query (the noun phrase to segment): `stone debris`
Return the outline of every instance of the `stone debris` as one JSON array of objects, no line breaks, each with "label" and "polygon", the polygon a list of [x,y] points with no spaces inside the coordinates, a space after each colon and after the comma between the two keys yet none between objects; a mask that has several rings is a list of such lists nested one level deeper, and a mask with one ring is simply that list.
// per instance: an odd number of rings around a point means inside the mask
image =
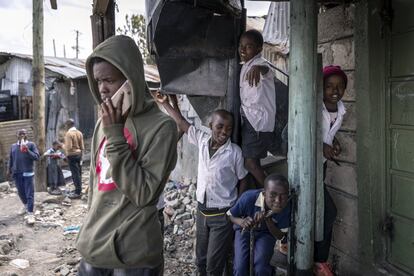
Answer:
[{"label": "stone debris", "polygon": [[0,183],[0,192],[5,192],[9,191],[10,187],[10,185],[8,181]]},{"label": "stone debris", "polygon": [[20,269],[25,269],[29,267],[30,267],[30,262],[28,260],[22,259],[15,259],[11,261],[10,260],[10,265]]},{"label": "stone debris", "polygon": [[196,268],[195,263],[195,220],[196,210],[195,183],[182,183],[170,181],[166,184],[164,199],[165,197],[164,220],[165,227],[164,238],[165,275],[195,275]]}]

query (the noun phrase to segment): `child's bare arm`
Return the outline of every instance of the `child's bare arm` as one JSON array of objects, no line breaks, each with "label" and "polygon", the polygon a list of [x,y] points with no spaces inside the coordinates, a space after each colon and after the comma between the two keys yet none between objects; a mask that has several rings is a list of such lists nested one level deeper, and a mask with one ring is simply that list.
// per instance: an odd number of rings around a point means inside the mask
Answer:
[{"label": "child's bare arm", "polygon": [[248,188],[248,186],[247,177],[245,177],[239,181],[238,197],[240,197]]},{"label": "child's bare arm", "polygon": [[251,217],[241,218],[237,217],[229,216],[230,220],[233,224],[239,225],[241,228],[246,229],[247,229],[253,226],[254,224],[254,222],[252,218]]},{"label": "child's bare arm", "polygon": [[246,74],[246,80],[248,80],[250,86],[257,86],[260,80],[260,75],[265,75],[269,71],[269,67],[261,65],[254,65]]},{"label": "child's bare arm", "polygon": [[[161,94],[158,90],[153,96],[157,102],[161,104],[172,118],[173,118],[177,125],[179,130],[179,132],[183,132],[187,133],[188,129],[190,125],[182,115],[178,106],[176,96],[174,95],[169,96]],[[169,102],[169,97],[174,105],[173,107]],[[183,133],[179,133],[179,137],[181,137]]]},{"label": "child's bare arm", "polygon": [[264,219],[267,227],[269,231],[275,238],[279,240],[283,239],[286,234],[287,233],[282,232],[276,225],[273,221],[271,217],[269,217]]}]

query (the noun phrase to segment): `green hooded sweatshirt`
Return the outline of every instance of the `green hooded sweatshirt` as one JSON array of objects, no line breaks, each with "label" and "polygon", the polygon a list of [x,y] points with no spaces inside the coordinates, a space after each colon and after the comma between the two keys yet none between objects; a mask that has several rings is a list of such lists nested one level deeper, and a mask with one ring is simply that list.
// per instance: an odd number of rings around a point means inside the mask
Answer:
[{"label": "green hooded sweatshirt", "polygon": [[[138,48],[133,40],[126,36],[113,36],[97,46],[86,62],[87,75],[91,92],[98,103],[102,102],[96,82],[93,77],[93,66],[91,60],[95,57],[99,57],[107,61],[119,69],[128,80],[132,90],[132,105],[125,124],[116,124],[104,128],[99,120],[96,124],[91,147],[91,169],[90,173],[88,206],[89,210],[77,238],[77,247],[85,261],[95,267],[104,268],[152,268],[157,267],[163,263],[163,240],[156,205],[171,171],[175,168],[176,160],[177,128],[174,121],[161,112],[150,96],[144,77],[143,61]],[[107,176],[112,178],[116,185],[110,190],[103,190],[99,188],[97,170],[98,152],[101,144],[105,137],[107,142],[105,153],[110,165]],[[128,142],[125,136],[126,131],[129,135]]]}]

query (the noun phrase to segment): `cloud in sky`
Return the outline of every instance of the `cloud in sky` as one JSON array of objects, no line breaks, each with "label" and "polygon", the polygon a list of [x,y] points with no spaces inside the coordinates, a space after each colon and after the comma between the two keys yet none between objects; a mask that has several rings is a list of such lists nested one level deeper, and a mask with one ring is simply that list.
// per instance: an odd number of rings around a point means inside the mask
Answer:
[{"label": "cloud in sky", "polygon": [[[92,50],[92,38],[90,18],[92,11],[92,0],[57,0],[58,10],[52,10],[50,6],[50,0],[44,1],[44,52],[46,56],[54,56],[53,39],[55,39],[57,57],[63,57],[63,49],[65,45],[66,55],[69,59],[75,57],[75,52],[72,48],[75,44],[76,35],[74,30],[79,30],[81,34],[79,38],[80,54],[80,58],[86,58]],[[15,1],[5,0],[0,0],[0,24],[2,27],[0,33],[0,51],[21,53],[28,54],[32,53],[32,0],[19,0]],[[123,0],[117,1],[118,11],[116,14],[116,22],[117,26],[124,26],[126,14],[145,14],[145,1],[141,0]],[[249,15],[255,16],[267,14],[268,9],[270,2],[246,1],[246,7]]]}]

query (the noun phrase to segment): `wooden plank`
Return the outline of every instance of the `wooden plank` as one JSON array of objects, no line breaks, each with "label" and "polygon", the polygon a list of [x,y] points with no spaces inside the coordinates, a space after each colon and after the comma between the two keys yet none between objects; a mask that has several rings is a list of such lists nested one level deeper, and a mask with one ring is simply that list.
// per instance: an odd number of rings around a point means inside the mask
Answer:
[{"label": "wooden plank", "polygon": [[412,201],[414,198],[414,179],[411,177],[407,177],[402,175],[398,175],[400,172],[396,172],[391,175],[390,191],[391,191],[390,199],[391,201],[391,211],[401,216],[414,220],[414,210],[412,205]]},{"label": "wooden plank", "polygon": [[413,221],[404,219],[405,218],[394,217],[394,233],[390,248],[390,254],[389,258],[392,263],[402,269],[410,272],[414,272],[414,261],[413,263],[414,255],[414,230],[413,232],[414,225]]},{"label": "wooden plank", "polygon": [[414,81],[403,81],[399,82],[392,82],[391,85],[391,124],[408,125],[414,125]]},{"label": "wooden plank", "polygon": [[406,62],[414,60],[414,51],[411,50],[414,48],[414,31],[411,32],[394,35],[391,40],[392,55],[391,56],[391,71],[393,77],[404,76],[408,75],[413,76],[414,74],[414,62]]},{"label": "wooden plank", "polygon": [[106,14],[108,6],[110,0],[94,0],[93,3],[93,13],[102,16]]},{"label": "wooden plank", "polygon": [[315,183],[316,117],[316,97],[317,55],[316,51],[317,37],[317,10],[315,1],[290,0],[291,23],[290,30],[291,45],[289,61],[290,75],[289,98],[289,138],[288,171],[290,183],[297,193],[297,210],[295,210],[295,226],[294,231],[295,241],[295,275],[312,275],[313,262],[314,218]]},{"label": "wooden plank", "polygon": [[391,165],[392,169],[404,171],[414,173],[414,168],[413,164],[414,156],[414,130],[397,129],[393,129],[391,132],[390,142],[391,160]]},{"label": "wooden plank", "polygon": [[322,124],[323,120],[322,112],[323,98],[323,87],[322,64],[322,58],[321,54],[318,54],[317,96],[316,103],[317,116],[316,114],[317,121],[316,124],[317,125],[316,140],[316,172],[315,195],[315,241],[322,241],[324,236],[324,212],[325,208],[324,201],[324,175],[323,168],[324,164],[323,149]]}]

